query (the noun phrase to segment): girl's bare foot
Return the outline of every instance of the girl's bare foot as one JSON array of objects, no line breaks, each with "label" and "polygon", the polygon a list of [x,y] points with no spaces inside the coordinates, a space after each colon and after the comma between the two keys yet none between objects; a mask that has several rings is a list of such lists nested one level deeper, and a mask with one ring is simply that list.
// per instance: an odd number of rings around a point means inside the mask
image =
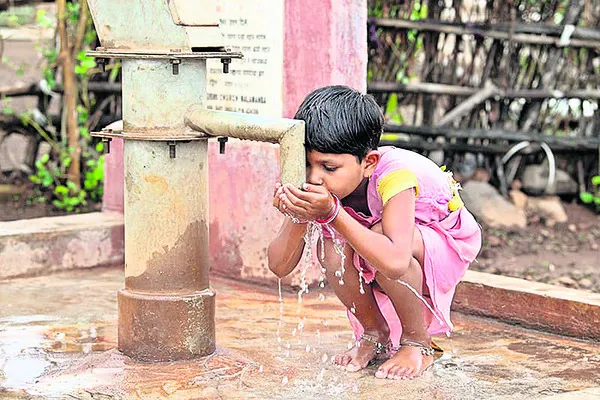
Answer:
[{"label": "girl's bare foot", "polygon": [[429,351],[430,347],[417,345],[411,341],[412,345],[402,344],[397,353],[390,359],[380,366],[378,370],[375,374],[376,378],[387,379],[412,379],[418,377],[428,368],[433,364],[433,350]]},{"label": "girl's bare foot", "polygon": [[336,355],[333,363],[344,368],[349,372],[356,372],[364,368],[375,358],[385,356],[388,351],[388,347],[389,336],[385,335],[376,336],[365,334],[361,336],[361,337],[350,350],[342,354]]}]

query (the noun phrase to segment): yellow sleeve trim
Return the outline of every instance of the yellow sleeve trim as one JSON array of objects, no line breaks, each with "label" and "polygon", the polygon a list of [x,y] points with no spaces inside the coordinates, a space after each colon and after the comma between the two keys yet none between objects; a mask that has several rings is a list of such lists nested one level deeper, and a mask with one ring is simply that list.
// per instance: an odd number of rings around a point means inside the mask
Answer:
[{"label": "yellow sleeve trim", "polygon": [[418,196],[418,183],[416,177],[413,172],[407,169],[400,169],[387,174],[378,182],[378,192],[382,198],[383,206],[395,195],[403,191],[411,188],[415,188],[416,196]]}]

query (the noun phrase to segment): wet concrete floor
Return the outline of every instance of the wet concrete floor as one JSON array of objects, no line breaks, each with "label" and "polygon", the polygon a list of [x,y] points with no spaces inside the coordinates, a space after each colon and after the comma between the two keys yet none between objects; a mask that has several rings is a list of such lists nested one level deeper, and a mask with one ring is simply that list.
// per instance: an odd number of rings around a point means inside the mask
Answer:
[{"label": "wet concrete floor", "polygon": [[116,351],[116,290],[123,286],[123,272],[118,269],[96,269],[0,282],[0,399],[232,399],[243,398],[288,399],[422,399],[600,399],[600,344],[536,332],[490,320],[454,314],[455,331],[451,338],[441,337],[435,339],[446,351],[426,376],[412,381],[387,381],[374,378],[375,365],[357,373],[348,373],[333,366],[331,360],[332,355],[346,350],[352,338],[344,312],[335,296],[325,289],[312,288],[299,305],[296,293],[284,291],[282,317],[276,288],[263,288],[215,278],[211,281],[217,293],[217,351],[214,355],[192,362],[148,364],[134,362]]}]

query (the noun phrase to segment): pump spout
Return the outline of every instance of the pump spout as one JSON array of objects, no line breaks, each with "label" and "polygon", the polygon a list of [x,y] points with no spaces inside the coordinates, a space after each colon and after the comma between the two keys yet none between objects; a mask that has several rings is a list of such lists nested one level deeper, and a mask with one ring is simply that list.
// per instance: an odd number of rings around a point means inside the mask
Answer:
[{"label": "pump spout", "polygon": [[294,185],[299,188],[305,181],[306,173],[306,165],[304,141],[305,137],[305,122],[300,120],[267,117],[240,113],[208,110],[199,105],[193,105],[189,110],[185,118],[186,125],[196,131],[212,136],[218,136],[274,143],[280,143],[280,177],[281,183]]}]

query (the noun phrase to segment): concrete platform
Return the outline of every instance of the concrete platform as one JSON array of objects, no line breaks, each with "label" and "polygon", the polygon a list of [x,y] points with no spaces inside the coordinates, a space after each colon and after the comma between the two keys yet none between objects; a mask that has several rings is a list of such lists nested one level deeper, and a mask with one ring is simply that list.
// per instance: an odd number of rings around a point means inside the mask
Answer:
[{"label": "concrete platform", "polygon": [[122,286],[123,276],[121,269],[93,269],[65,272],[48,276],[0,281],[0,395],[2,399],[155,399],[270,398],[303,399],[331,398],[342,399],[367,398],[493,399],[534,398],[557,399],[583,399],[600,398],[600,347],[597,343],[541,333],[481,318],[454,314],[456,329],[451,338],[440,337],[436,340],[446,351],[428,375],[413,381],[387,381],[374,378],[375,365],[353,375],[331,365],[331,356],[346,349],[351,340],[351,332],[339,302],[330,292],[314,287],[299,305],[296,293],[284,292],[282,314],[276,289],[246,285],[221,279],[212,280],[217,293],[217,352],[212,356],[192,362],[180,363],[148,364],[134,362],[116,351],[116,290]]},{"label": "concrete platform", "polygon": [[46,274],[63,270],[115,265],[122,265],[124,261],[124,236],[123,215],[118,213],[108,213],[95,212],[56,217],[37,218],[0,223],[0,279]]}]

